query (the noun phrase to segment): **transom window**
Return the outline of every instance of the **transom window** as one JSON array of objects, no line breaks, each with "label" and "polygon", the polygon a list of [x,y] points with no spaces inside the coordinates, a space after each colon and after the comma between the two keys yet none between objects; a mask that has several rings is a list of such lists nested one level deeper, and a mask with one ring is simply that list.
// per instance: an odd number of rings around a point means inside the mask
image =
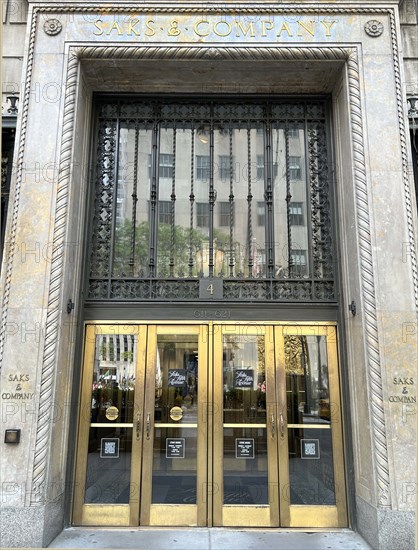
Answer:
[{"label": "transom window", "polygon": [[219,179],[222,181],[229,180],[234,169],[233,167],[234,163],[233,158],[228,155],[219,155],[218,160],[218,167],[217,165]]},{"label": "transom window", "polygon": [[[173,174],[173,155],[165,153],[160,153],[159,160],[159,171],[158,173],[160,178],[171,178]],[[148,177],[151,178],[152,176],[152,156],[150,153],[148,156]]]},{"label": "transom window", "polygon": [[290,179],[295,180],[300,180],[302,176],[301,159],[301,157],[297,156],[290,156],[289,159],[289,175]]},{"label": "transom window", "polygon": [[234,224],[233,217],[231,218],[231,209],[232,211],[232,216],[233,216],[234,210],[234,203],[226,202],[219,202],[219,225],[223,227],[229,227]]},{"label": "transom window", "polygon": [[210,155],[196,155],[196,178],[199,180],[208,181],[210,174]]},{"label": "transom window", "polygon": [[207,203],[197,203],[196,206],[196,222],[198,227],[209,227],[209,204]]},{"label": "transom window", "polygon": [[199,279],[217,277],[223,280],[223,301],[335,301],[333,236],[329,182],[333,181],[328,162],[326,111],[324,101],[244,100],[165,100],[157,98],[110,100],[104,98],[97,103],[98,129],[89,274],[88,300],[199,300]]},{"label": "transom window", "polygon": [[289,221],[291,225],[304,225],[303,208],[304,206],[302,202],[291,202],[289,206]]},{"label": "transom window", "polygon": [[260,226],[264,226],[265,224],[266,217],[265,216],[265,205],[264,201],[262,202],[257,202],[257,211],[256,209],[257,217],[257,225]]},{"label": "transom window", "polygon": [[159,201],[159,213],[158,217],[159,223],[171,224],[171,202],[169,201]]}]

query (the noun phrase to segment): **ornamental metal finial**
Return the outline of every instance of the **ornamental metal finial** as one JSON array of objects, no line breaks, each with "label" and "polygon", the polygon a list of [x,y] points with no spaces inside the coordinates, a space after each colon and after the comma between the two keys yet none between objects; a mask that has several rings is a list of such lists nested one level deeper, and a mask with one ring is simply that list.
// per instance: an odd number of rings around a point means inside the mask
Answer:
[{"label": "ornamental metal finial", "polygon": [[7,102],[10,102],[10,106],[7,110],[7,112],[13,115],[17,115],[18,112],[17,103],[19,101],[19,97],[18,97],[13,94],[14,95],[7,96],[6,99]]},{"label": "ornamental metal finial", "polygon": [[418,95],[414,96],[407,97],[408,113],[408,117],[412,119],[413,118],[418,118]]},{"label": "ornamental metal finial", "polygon": [[383,32],[383,24],[379,21],[375,20],[371,20],[366,23],[364,27],[366,34],[367,34],[372,37],[379,37]]},{"label": "ornamental metal finial", "polygon": [[46,20],[43,26],[44,31],[47,35],[54,36],[60,33],[62,29],[62,23],[57,19],[50,19]]}]

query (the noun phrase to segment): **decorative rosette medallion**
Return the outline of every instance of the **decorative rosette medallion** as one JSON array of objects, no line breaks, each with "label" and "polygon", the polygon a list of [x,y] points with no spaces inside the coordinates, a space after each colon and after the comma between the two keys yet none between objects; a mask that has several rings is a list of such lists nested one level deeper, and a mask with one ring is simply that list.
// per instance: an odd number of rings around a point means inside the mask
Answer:
[{"label": "decorative rosette medallion", "polygon": [[62,23],[57,19],[50,19],[46,20],[43,26],[44,31],[47,35],[54,36],[60,33],[62,29]]},{"label": "decorative rosette medallion", "polygon": [[366,23],[364,27],[366,34],[367,34],[372,37],[378,37],[382,35],[384,29],[383,24],[379,21],[375,20],[371,20]]}]

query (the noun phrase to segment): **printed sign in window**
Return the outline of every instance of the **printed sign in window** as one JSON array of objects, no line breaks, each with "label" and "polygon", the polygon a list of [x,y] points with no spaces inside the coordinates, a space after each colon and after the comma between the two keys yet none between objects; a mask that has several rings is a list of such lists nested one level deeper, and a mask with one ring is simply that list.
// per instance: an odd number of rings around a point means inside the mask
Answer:
[{"label": "printed sign in window", "polygon": [[236,369],[234,372],[234,388],[254,388],[254,371],[251,369]]},{"label": "printed sign in window", "polygon": [[319,459],[320,455],[319,440],[317,439],[301,439],[301,459]]},{"label": "printed sign in window", "polygon": [[169,369],[168,372],[168,386],[173,387],[184,387],[186,383],[186,369]]},{"label": "printed sign in window", "polygon": [[101,443],[100,458],[119,458],[119,454],[120,440],[119,438],[102,438]]},{"label": "printed sign in window", "polygon": [[166,458],[185,458],[185,438],[166,438]]},{"label": "printed sign in window", "polygon": [[248,438],[244,439],[235,439],[236,458],[243,459],[254,459],[254,438]]}]

